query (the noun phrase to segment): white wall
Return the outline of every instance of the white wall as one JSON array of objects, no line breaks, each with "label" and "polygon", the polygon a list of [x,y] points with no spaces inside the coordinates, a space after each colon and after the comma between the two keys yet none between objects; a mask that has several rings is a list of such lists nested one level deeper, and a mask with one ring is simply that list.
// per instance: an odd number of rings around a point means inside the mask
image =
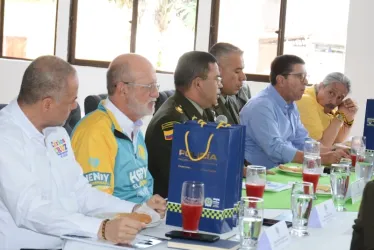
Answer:
[{"label": "white wall", "polygon": [[[371,14],[371,10],[374,9],[374,1],[370,0],[361,0],[359,1],[351,1],[348,28],[345,70],[345,73],[352,78],[353,84],[353,98],[359,102],[360,109],[353,128],[352,134],[362,134],[366,99],[371,97],[374,92],[374,85],[369,81],[370,77],[372,62],[371,58],[374,58],[374,35],[371,34],[371,24],[374,18]],[[17,96],[19,89],[23,72],[29,63],[29,61],[0,59],[0,103],[7,103]],[[84,98],[90,94],[106,93],[105,80],[105,69],[92,67],[76,66],[80,78],[79,103],[83,107]],[[58,10],[56,55],[67,60],[68,48],[69,15],[70,7],[70,0],[60,0]],[[196,43],[196,49],[207,51],[209,42],[210,16],[211,0],[203,0],[199,2],[199,7]],[[169,74],[158,74],[158,80],[161,85],[161,90],[173,89],[173,76]],[[266,86],[268,83],[262,83],[250,82],[252,94],[255,94]]]},{"label": "white wall", "polygon": [[370,0],[350,0],[350,8],[348,26],[346,50],[345,73],[352,79],[352,98],[358,102],[359,108],[358,114],[355,120],[351,133],[353,135],[362,135],[363,131],[366,105],[366,100],[374,97],[374,84],[371,78],[373,71],[374,45],[374,35],[372,32],[372,25],[374,18],[372,11],[374,8],[374,1]]}]

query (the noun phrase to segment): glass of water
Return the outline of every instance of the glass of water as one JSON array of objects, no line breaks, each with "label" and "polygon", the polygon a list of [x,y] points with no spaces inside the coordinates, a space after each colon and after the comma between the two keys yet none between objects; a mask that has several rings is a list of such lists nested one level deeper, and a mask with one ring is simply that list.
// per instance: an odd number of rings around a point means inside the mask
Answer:
[{"label": "glass of water", "polygon": [[310,235],[307,231],[308,223],[309,218],[312,207],[314,192],[313,184],[309,182],[300,182],[298,183],[294,183],[292,187],[291,194],[291,207],[293,219],[292,224],[291,235],[300,237]]},{"label": "glass of water", "polygon": [[333,164],[331,167],[330,178],[332,195],[333,197],[333,201],[337,211],[339,212],[344,211],[346,211],[345,206],[345,201],[348,189],[349,183],[350,173],[350,169],[349,165],[341,164]]},{"label": "glass of water", "polygon": [[356,179],[358,179],[363,178],[365,182],[366,183],[371,180],[371,179],[373,172],[373,168],[374,154],[371,152],[366,152],[364,157],[363,157],[362,161],[357,162],[355,167]]},{"label": "glass of water", "polygon": [[304,146],[304,155],[313,155],[320,156],[320,142],[314,140],[308,139],[310,140],[306,140]]},{"label": "glass of water", "polygon": [[257,248],[257,244],[262,226],[263,220],[263,199],[255,197],[242,197],[240,202],[239,211],[239,221],[240,243],[241,249],[245,249],[248,250]]}]

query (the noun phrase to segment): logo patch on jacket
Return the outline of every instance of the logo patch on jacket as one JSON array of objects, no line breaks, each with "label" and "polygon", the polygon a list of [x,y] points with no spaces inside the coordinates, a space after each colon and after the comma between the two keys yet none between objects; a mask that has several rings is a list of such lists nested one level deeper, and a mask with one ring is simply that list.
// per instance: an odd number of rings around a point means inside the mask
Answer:
[{"label": "logo patch on jacket", "polygon": [[98,158],[90,157],[88,161],[89,165],[94,168],[97,168],[99,166],[100,162],[100,160]]},{"label": "logo patch on jacket", "polygon": [[61,158],[63,158],[67,156],[68,155],[68,151],[65,139],[63,137],[62,139],[54,141],[51,141],[51,144],[56,154]]},{"label": "logo patch on jacket", "polygon": [[89,172],[85,174],[84,175],[92,186],[110,186],[111,180],[111,173],[99,172],[95,171],[93,172]]},{"label": "logo patch on jacket", "polygon": [[138,155],[141,159],[145,160],[146,156],[146,153],[144,147],[142,145],[138,145]]},{"label": "logo patch on jacket", "polygon": [[129,171],[128,174],[129,180],[133,189],[136,190],[136,195],[139,197],[150,197],[151,193],[148,186],[149,184],[147,177],[148,169],[145,167],[140,167],[140,168]]}]

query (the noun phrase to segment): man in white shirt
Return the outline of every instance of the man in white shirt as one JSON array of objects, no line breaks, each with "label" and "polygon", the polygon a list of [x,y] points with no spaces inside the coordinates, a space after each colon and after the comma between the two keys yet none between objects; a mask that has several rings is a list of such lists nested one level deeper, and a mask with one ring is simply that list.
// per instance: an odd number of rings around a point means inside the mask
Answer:
[{"label": "man in white shirt", "polygon": [[58,237],[65,234],[75,234],[105,239],[118,243],[129,243],[145,225],[140,222],[127,218],[119,218],[107,221],[93,217],[99,213],[119,212],[131,212],[145,206],[159,211],[161,218],[164,214],[166,205],[164,200],[156,196],[151,198],[147,203],[142,205],[121,200],[91,187],[83,176],[80,166],[75,159],[67,132],[62,127],[70,112],[77,107],[76,101],[78,88],[78,79],[75,69],[63,60],[53,56],[42,56],[33,61],[26,70],[23,77],[19,97],[0,111],[0,249],[41,248],[57,249],[63,247],[63,241]]}]

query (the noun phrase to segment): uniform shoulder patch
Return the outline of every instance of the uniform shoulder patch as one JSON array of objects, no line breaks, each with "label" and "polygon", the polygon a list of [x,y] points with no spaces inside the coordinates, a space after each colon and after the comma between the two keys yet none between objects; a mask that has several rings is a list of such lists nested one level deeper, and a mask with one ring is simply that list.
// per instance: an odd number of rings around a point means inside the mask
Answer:
[{"label": "uniform shoulder patch", "polygon": [[162,132],[163,131],[165,141],[166,140],[172,140],[173,138],[173,128],[174,124],[179,124],[180,122],[175,121],[172,121],[164,123],[161,125]]},{"label": "uniform shoulder patch", "polygon": [[173,139],[173,129],[169,129],[171,130],[165,130],[163,131],[164,135],[164,139],[168,141]]}]

